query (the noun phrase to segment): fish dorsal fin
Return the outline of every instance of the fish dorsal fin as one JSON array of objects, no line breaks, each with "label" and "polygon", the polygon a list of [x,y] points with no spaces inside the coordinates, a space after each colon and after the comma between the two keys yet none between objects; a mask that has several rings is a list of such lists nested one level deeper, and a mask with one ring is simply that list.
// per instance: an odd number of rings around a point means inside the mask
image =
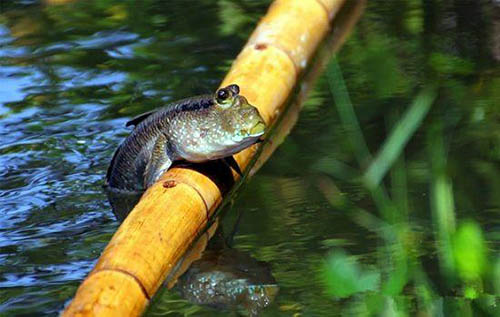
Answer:
[{"label": "fish dorsal fin", "polygon": [[126,123],[126,127],[131,126],[131,125],[136,126],[141,122],[151,115],[157,111],[158,110],[153,110],[139,115],[133,118],[129,121]]}]

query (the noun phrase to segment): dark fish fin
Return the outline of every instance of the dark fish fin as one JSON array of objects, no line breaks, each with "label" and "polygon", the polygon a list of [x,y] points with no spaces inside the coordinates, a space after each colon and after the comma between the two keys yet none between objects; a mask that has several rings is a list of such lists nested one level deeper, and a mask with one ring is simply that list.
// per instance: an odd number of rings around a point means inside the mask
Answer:
[{"label": "dark fish fin", "polygon": [[145,168],[144,173],[144,187],[147,188],[154,184],[162,175],[166,171],[168,170],[172,163],[172,161],[167,153],[168,149],[167,144],[168,140],[163,134],[157,138],[152,151],[151,156]]},{"label": "dark fish fin", "polygon": [[129,121],[126,123],[126,127],[133,125],[136,126],[141,122],[151,115],[157,111],[158,110],[153,110],[139,115],[133,118]]},{"label": "dark fish fin", "polygon": [[109,181],[111,174],[112,169],[114,165],[115,161],[119,151],[120,151],[121,147],[121,145],[120,144],[114,153],[111,161],[108,167],[106,175],[106,184]]},{"label": "dark fish fin", "polygon": [[225,164],[231,168],[236,172],[237,172],[242,178],[243,174],[238,164],[234,158],[233,156],[229,156],[222,159],[222,160]]}]

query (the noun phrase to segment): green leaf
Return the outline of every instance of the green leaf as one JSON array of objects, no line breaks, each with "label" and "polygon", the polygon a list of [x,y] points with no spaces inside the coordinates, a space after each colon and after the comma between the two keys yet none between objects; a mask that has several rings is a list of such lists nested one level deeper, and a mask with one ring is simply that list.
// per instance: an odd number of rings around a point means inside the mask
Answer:
[{"label": "green leaf", "polygon": [[378,288],[380,278],[380,274],[374,271],[368,270],[363,271],[354,258],[345,254],[344,252],[339,250],[330,255],[324,264],[323,271],[323,279],[326,285],[327,293],[335,297],[345,298],[357,293],[368,291],[372,291]]},{"label": "green leaf", "polygon": [[485,272],[487,259],[485,242],[482,234],[482,230],[476,222],[468,221],[459,226],[452,238],[452,243],[453,255],[457,271],[461,279],[467,281],[471,281],[478,280]]}]

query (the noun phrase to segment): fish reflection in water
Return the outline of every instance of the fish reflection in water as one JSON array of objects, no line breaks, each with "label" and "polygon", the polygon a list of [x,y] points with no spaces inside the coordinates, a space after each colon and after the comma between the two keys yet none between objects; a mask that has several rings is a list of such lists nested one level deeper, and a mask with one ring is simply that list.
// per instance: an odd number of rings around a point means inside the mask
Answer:
[{"label": "fish reflection in water", "polygon": [[230,248],[205,251],[201,259],[193,263],[187,272],[179,278],[177,286],[182,296],[191,303],[205,305],[219,309],[228,310],[243,310],[252,316],[258,315],[261,310],[273,302],[279,290],[268,263],[256,260],[247,253]]}]

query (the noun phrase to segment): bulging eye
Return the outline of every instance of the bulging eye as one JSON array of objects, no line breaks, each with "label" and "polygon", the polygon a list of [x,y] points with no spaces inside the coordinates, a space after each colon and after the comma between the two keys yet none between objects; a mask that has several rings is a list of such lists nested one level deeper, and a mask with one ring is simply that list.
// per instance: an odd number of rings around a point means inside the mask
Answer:
[{"label": "bulging eye", "polygon": [[234,94],[232,95],[238,95],[240,91],[239,86],[235,84],[232,84],[228,86],[225,88],[229,90]]},{"label": "bulging eye", "polygon": [[219,90],[218,89],[217,96],[217,101],[220,103],[227,99],[230,95],[231,94],[227,91],[228,90],[224,88]]}]

